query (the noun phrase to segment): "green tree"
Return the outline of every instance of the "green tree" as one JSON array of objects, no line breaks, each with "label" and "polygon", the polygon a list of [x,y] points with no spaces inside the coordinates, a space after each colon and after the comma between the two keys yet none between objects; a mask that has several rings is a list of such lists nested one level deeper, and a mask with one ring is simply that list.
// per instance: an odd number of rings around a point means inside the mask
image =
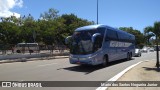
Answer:
[{"label": "green tree", "polygon": [[61,23],[57,21],[58,19],[57,20],[58,16],[58,13],[59,11],[53,8],[50,8],[49,10],[45,12],[40,15],[40,19],[38,20],[38,24],[40,28],[41,39],[44,44],[54,45],[53,44],[57,41],[55,39],[56,37],[55,32],[56,34],[55,30],[57,26],[56,23],[59,24],[57,23]]},{"label": "green tree", "polygon": [[[64,41],[65,37],[66,37],[73,34],[73,31],[77,28],[81,26],[89,25],[93,23],[86,20],[79,18],[75,15],[73,14],[63,14],[62,16],[58,16],[58,11],[55,11],[55,9],[50,10],[50,8],[48,12],[44,12],[44,14],[40,14],[42,15],[40,16],[44,18],[39,19],[40,30],[43,31],[43,37],[42,35],[43,39],[42,37],[44,43],[47,44],[52,45],[54,44],[59,45],[63,45],[64,43]],[[48,18],[48,16],[52,16],[52,18]]]},{"label": "green tree", "polygon": [[74,30],[79,27],[89,25],[94,24],[94,22],[91,22],[87,20],[79,18],[75,15],[73,14],[64,14],[60,17],[63,18],[65,20],[64,23],[66,27],[65,26],[66,30],[66,33],[69,35],[73,34]]},{"label": "green tree", "polygon": [[1,18],[0,27],[0,45],[1,43],[6,44],[16,44],[22,42],[30,43],[32,42],[36,42],[44,44],[53,45],[53,44],[57,45],[61,45],[64,44],[64,41],[67,36],[72,35],[75,29],[79,27],[94,24],[94,23],[87,20],[80,18],[73,14],[64,14],[60,16],[58,14],[59,11],[55,9],[51,8],[49,10],[45,12],[40,15],[40,19],[36,20],[35,20],[31,14],[27,15],[28,16],[24,15],[23,17],[17,18],[14,16],[13,16],[6,18]]},{"label": "green tree", "polygon": [[35,42],[35,38],[33,37],[36,37],[36,33],[39,29],[37,25],[37,23],[31,15],[29,14],[28,16],[23,18],[23,22],[21,26],[20,25],[21,29],[21,35],[22,41],[28,43]]},{"label": "green tree", "polygon": [[48,20],[52,20],[58,17],[58,15],[59,11],[53,8],[51,8],[46,12],[42,13],[40,16],[41,19]]},{"label": "green tree", "polygon": [[158,40],[159,37],[160,39],[160,22],[155,22],[153,26],[149,26],[145,27],[144,32],[145,33],[146,33],[149,34],[147,33],[151,34],[150,37],[152,36],[156,36]]},{"label": "green tree", "polygon": [[64,14],[59,18],[62,18],[63,22],[63,24],[64,28],[62,29],[64,29],[62,34],[61,35],[63,36],[61,36],[63,39],[63,44],[64,42],[65,37],[72,35],[75,29],[79,27],[89,25],[94,24],[94,22],[91,22],[87,20],[79,18],[75,15],[73,14]]},{"label": "green tree", "polygon": [[18,25],[14,22],[12,21],[12,17],[7,17],[9,18],[1,18],[2,20],[2,22],[0,22],[0,39],[1,37],[0,43],[3,44],[16,44],[22,40],[19,38],[20,33],[20,29]]},{"label": "green tree", "polygon": [[149,26],[144,29],[145,31],[143,32],[149,33],[153,33],[154,34],[156,38],[156,43],[155,41],[157,48],[157,58],[156,67],[159,68],[159,53],[158,49],[160,49],[158,47],[160,35],[160,20],[159,22],[157,21],[156,21],[153,26],[154,27],[150,26]]},{"label": "green tree", "polygon": [[154,35],[153,32],[151,32],[153,28],[154,27],[149,26],[145,28],[144,29],[144,35],[146,43],[146,45],[150,45],[151,44],[150,41],[151,37],[155,36]]},{"label": "green tree", "polygon": [[160,37],[160,22],[155,22],[152,30],[150,31],[153,32],[159,39]]}]

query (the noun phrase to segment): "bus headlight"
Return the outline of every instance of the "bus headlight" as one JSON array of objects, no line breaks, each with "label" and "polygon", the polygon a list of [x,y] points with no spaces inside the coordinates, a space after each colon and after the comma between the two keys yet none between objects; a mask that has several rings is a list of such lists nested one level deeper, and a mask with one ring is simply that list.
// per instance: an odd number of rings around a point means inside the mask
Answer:
[{"label": "bus headlight", "polygon": [[78,59],[80,60],[90,60],[94,58],[93,56],[88,56],[90,57],[84,57]]},{"label": "bus headlight", "polygon": [[90,59],[96,58],[95,57],[96,55],[92,55],[92,56],[87,57]]}]

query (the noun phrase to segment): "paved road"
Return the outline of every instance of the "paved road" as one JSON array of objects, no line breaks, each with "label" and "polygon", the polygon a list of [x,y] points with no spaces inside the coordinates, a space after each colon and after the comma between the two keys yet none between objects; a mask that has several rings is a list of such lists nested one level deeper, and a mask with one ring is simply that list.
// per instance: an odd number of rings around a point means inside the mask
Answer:
[{"label": "paved road", "polygon": [[[68,58],[60,59],[47,60],[39,61],[20,62],[10,63],[0,64],[0,81],[43,81],[106,81],[126,68],[131,65],[136,63],[140,61],[147,60],[156,60],[156,52],[151,52],[147,53],[143,53],[142,56],[143,57],[136,57],[132,58],[135,60],[125,61],[112,62],[108,67],[104,68],[103,68],[99,66],[83,66],[73,65],[69,63]],[[43,90],[93,90],[97,88],[95,87],[82,87],[80,88],[76,87],[69,88],[71,87],[59,87],[53,88],[0,88],[0,90]]]}]

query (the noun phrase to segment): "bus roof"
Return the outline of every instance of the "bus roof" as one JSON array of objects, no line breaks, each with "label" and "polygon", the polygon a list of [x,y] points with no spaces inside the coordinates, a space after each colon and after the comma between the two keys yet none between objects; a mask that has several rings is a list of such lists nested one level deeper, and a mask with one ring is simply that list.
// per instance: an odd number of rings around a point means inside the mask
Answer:
[{"label": "bus roof", "polygon": [[102,27],[104,27],[116,30],[116,31],[128,34],[132,36],[135,36],[122,30],[117,29],[106,25],[100,24],[97,25],[90,25],[81,27],[76,29],[75,31],[79,31],[88,30],[92,30]]},{"label": "bus roof", "polygon": [[81,31],[86,30],[97,29],[99,27],[105,26],[103,25],[90,25],[88,26],[84,26],[76,29],[75,31]]}]

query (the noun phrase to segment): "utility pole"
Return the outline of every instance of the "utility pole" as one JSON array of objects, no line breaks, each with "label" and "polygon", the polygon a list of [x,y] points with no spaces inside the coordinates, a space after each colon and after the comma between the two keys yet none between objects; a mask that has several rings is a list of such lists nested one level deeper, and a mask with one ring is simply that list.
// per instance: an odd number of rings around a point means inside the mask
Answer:
[{"label": "utility pole", "polygon": [[98,8],[99,10],[98,6],[99,8],[99,4],[98,0],[97,1],[97,25],[98,23]]},{"label": "utility pole", "polygon": [[[158,40],[158,36],[156,34],[156,42],[157,46],[156,44],[157,57],[156,67],[159,68],[159,51]],[[160,27],[159,28],[160,30]]]},{"label": "utility pole", "polygon": [[34,29],[33,31],[33,41],[35,44],[36,37],[36,33]]}]

